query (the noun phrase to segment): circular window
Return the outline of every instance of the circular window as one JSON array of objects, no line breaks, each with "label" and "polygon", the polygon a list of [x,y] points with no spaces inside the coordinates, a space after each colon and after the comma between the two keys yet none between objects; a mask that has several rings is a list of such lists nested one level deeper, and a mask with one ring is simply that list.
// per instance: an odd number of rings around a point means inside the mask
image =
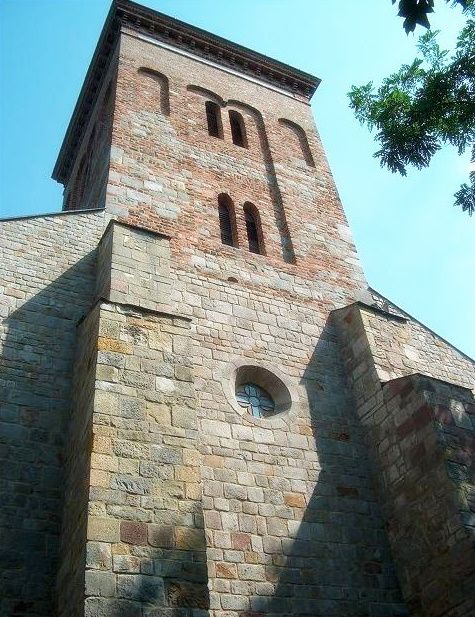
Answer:
[{"label": "circular window", "polygon": [[253,416],[259,418],[265,417],[271,415],[275,409],[275,405],[274,401],[270,395],[266,390],[254,383],[246,383],[236,387],[236,398],[240,406],[246,409]]},{"label": "circular window", "polygon": [[300,409],[299,390],[294,385],[288,374],[273,364],[262,361],[257,364],[248,364],[249,360],[242,358],[236,358],[223,367],[224,371],[221,375],[221,381],[224,395],[233,410],[243,417],[246,423],[251,423],[259,426],[285,430],[289,427],[292,420]]}]

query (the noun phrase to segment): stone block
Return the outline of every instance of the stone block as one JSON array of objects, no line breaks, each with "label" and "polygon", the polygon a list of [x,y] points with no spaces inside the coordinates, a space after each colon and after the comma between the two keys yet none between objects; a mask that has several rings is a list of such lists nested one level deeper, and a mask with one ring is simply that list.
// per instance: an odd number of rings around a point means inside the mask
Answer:
[{"label": "stone block", "polygon": [[244,580],[261,581],[265,581],[266,579],[265,569],[263,565],[247,564],[238,564],[237,566],[239,577],[240,579]]},{"label": "stone block", "polygon": [[175,527],[175,547],[180,550],[203,551],[206,549],[205,534],[203,529],[196,529],[184,527]]},{"label": "stone block", "polygon": [[172,425],[176,427],[188,429],[197,430],[198,426],[196,415],[196,412],[188,407],[185,407],[177,405],[173,405],[171,409],[172,421]]},{"label": "stone block", "polygon": [[114,597],[116,592],[116,579],[114,573],[92,570],[87,570],[85,574],[85,592],[86,596]]},{"label": "stone block", "polygon": [[139,545],[147,545],[147,526],[144,522],[125,521],[121,521],[120,526],[120,537],[121,541],[128,544]]},{"label": "stone block", "polygon": [[304,495],[300,493],[284,493],[284,500],[285,504],[291,507],[304,508],[306,504]]},{"label": "stone block", "polygon": [[135,557],[130,555],[114,555],[112,568],[114,572],[127,573],[140,573],[141,569],[141,561],[139,557]]},{"label": "stone block", "polygon": [[237,568],[236,564],[221,562],[215,563],[216,573],[216,577],[221,578],[231,579],[235,579],[238,577]]},{"label": "stone block", "polygon": [[214,420],[202,420],[201,426],[203,433],[218,437],[231,438],[231,430],[229,425],[223,422],[218,421]]},{"label": "stone block", "polygon": [[102,542],[96,542],[88,541],[86,548],[86,567],[95,570],[110,570],[112,562],[111,548],[110,544]]},{"label": "stone block", "polygon": [[89,516],[88,520],[87,531],[87,539],[89,540],[103,542],[116,542],[120,541],[120,521],[112,518],[98,518]]},{"label": "stone block", "polygon": [[159,606],[164,602],[164,586],[163,579],[158,577],[140,574],[117,574],[117,593],[118,597],[138,602],[149,603],[154,603]]},{"label": "stone block", "polygon": [[158,525],[152,524],[148,526],[148,541],[151,546],[170,549],[174,547],[175,543],[174,527],[169,525]]}]

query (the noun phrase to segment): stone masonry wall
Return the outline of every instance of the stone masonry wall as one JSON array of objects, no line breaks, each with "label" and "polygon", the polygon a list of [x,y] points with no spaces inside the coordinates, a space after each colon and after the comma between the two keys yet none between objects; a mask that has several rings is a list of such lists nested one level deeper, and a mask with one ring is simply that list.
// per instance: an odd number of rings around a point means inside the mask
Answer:
[{"label": "stone masonry wall", "polygon": [[159,607],[206,609],[209,603],[207,587],[205,545],[201,499],[200,457],[196,447],[197,439],[196,406],[189,355],[188,321],[182,319],[104,302],[101,306],[94,405],[85,584],[85,616],[115,617],[119,614],[141,617],[156,615]]},{"label": "stone masonry wall", "polygon": [[[16,539],[7,544],[3,611],[13,616],[50,617],[65,466],[61,455],[70,407],[76,325],[83,315],[75,370],[76,396],[69,445],[60,586],[60,615],[172,617],[251,617],[300,615],[334,617],[400,617],[409,614],[402,600],[373,475],[375,458],[369,458],[364,431],[388,409],[380,382],[414,372],[414,348],[423,365],[425,340],[404,318],[352,307],[329,318],[332,311],[370,296],[308,105],[302,100],[204,60],[195,59],[134,30],[123,28],[120,38],[105,211],[1,223],[5,236],[4,378],[7,420],[3,427],[7,529]],[[289,392],[290,406],[272,418],[255,418],[236,403],[236,374],[241,367],[276,374]],[[227,193],[234,203],[238,246],[221,244],[217,206],[218,194]],[[250,200],[260,213],[265,251],[258,255],[248,251],[243,205]],[[205,100],[215,101],[221,108],[223,140],[207,135]],[[248,148],[232,144],[228,111],[243,114]],[[470,380],[470,364],[457,355],[457,370]],[[86,499],[72,499],[80,474]],[[388,366],[394,345],[397,359]]]},{"label": "stone masonry wall", "polygon": [[[362,310],[361,314],[363,319],[376,369],[382,382],[413,373],[420,373],[467,388],[475,391],[475,362],[408,315],[384,299],[389,311]],[[382,301],[376,297],[379,305]]]},{"label": "stone masonry wall", "polygon": [[[102,272],[110,268],[115,284],[110,295],[139,311],[138,306],[157,306],[164,301],[156,283],[169,285],[168,306],[192,318],[188,338],[190,367],[195,375],[197,406],[196,416],[197,438],[195,446],[200,454],[199,476],[203,494],[195,505],[203,510],[211,613],[234,615],[246,610],[261,613],[291,614],[297,610],[306,615],[324,609],[329,615],[374,613],[399,614],[402,610],[377,505],[372,490],[359,429],[348,399],[334,335],[314,306],[292,304],[285,298],[277,300],[261,292],[215,278],[177,269],[173,258],[167,283],[168,261],[159,269],[157,255],[167,255],[167,241],[162,236],[122,224],[111,223],[101,243],[98,276],[100,289],[109,289]],[[233,390],[231,363],[239,358],[284,373],[296,399],[290,416],[271,420],[255,420],[235,410],[224,392]],[[129,599],[147,604],[139,583],[127,598],[113,586],[117,572],[107,577],[108,597],[89,602],[90,606],[112,611]],[[107,500],[119,498],[111,474],[101,474],[104,490],[96,495],[93,511],[103,511],[117,520],[126,516],[116,503]],[[111,367],[99,367],[102,382],[98,400],[120,386],[123,371],[115,353],[106,355]],[[126,330],[121,330],[118,341],[108,343],[118,351],[127,349],[126,361],[143,372],[128,344]],[[135,515],[128,509],[127,517],[134,522],[156,524],[153,514],[137,509]],[[131,466],[126,498],[131,500],[142,481]],[[123,560],[121,573],[139,580],[136,560]],[[147,361],[146,371],[167,370],[161,363]],[[117,463],[108,457],[109,470],[125,464],[113,449]],[[168,596],[158,593],[153,602],[166,604]],[[360,589],[365,588],[364,599],[354,600]],[[133,286],[147,273],[146,285]],[[108,408],[120,415],[116,402]],[[142,524],[140,540],[147,547]],[[140,449],[145,457],[148,446]],[[155,577],[159,569],[148,572]],[[143,554],[153,550],[141,548]],[[361,464],[355,468],[355,457]]]},{"label": "stone masonry wall", "polygon": [[131,304],[154,310],[162,310],[170,307],[171,282],[170,273],[170,238],[145,229],[134,228],[111,221],[99,245],[97,276],[97,296],[124,304]]},{"label": "stone masonry wall", "polygon": [[0,555],[0,614],[5,615],[26,615],[37,617],[50,617],[52,596],[56,574],[64,473],[63,445],[69,419],[71,372],[74,354],[77,322],[92,301],[95,289],[95,249],[102,232],[103,211],[8,220],[0,222],[0,312],[1,316],[0,333],[1,360],[0,369],[0,482],[1,490],[0,521],[2,540]]},{"label": "stone masonry wall", "polygon": [[69,176],[65,182],[63,208],[65,210],[91,209],[104,207],[109,171],[109,165],[114,106],[115,85],[117,66],[117,51],[110,60],[108,69],[98,93],[96,102],[88,122],[84,129],[75,160],[69,172]]},{"label": "stone masonry wall", "polygon": [[[365,430],[367,444],[372,452],[375,475],[393,554],[403,594],[411,615],[425,617],[441,615],[467,616],[473,613],[473,582],[475,573],[472,547],[474,531],[473,522],[473,485],[472,474],[474,458],[474,397],[470,390],[421,375],[407,375],[408,367],[399,346],[411,339],[411,325],[405,318],[371,307],[356,304],[334,312],[333,317],[340,333],[345,364],[357,406],[356,411]],[[462,356],[441,342],[466,370],[458,375],[459,381],[467,379],[473,366]],[[388,372],[388,362],[394,375],[398,369],[407,376],[381,382]],[[431,371],[453,370],[448,365],[431,366]],[[418,360],[424,362],[423,348],[418,348]],[[428,350],[429,354],[437,353],[437,348]],[[423,331],[419,325],[415,331]]]},{"label": "stone masonry wall", "polygon": [[82,617],[84,613],[84,578],[86,558],[86,539],[89,490],[91,471],[91,454],[93,435],[93,418],[98,335],[100,307],[96,305],[85,317],[78,326],[77,349],[74,365],[73,387],[71,396],[72,406],[68,435],[65,446],[64,466],[65,470],[65,483],[59,565],[55,595],[55,605],[58,614],[70,617]]},{"label": "stone masonry wall", "polygon": [[[128,30],[121,38],[109,181],[106,207],[109,212],[134,224],[170,235],[174,263],[212,275],[223,269],[223,262],[230,277],[238,272],[240,280],[261,285],[279,294],[283,289],[306,299],[334,299],[344,305],[366,291],[366,285],[328,166],[312,119],[310,107],[298,100],[203,63],[142,40]],[[224,192],[234,201],[239,247],[229,247],[221,243],[217,214],[217,197]],[[248,253],[243,208],[245,201],[251,201],[260,212],[266,257]],[[295,136],[277,120],[289,117],[305,131],[316,166],[305,165],[304,154],[296,165],[294,155],[287,155],[286,143]],[[223,139],[208,136],[205,105],[207,98],[222,102]],[[230,109],[239,111],[245,120],[248,148],[242,148],[231,142],[228,114]],[[150,79],[140,70],[144,67],[166,77],[160,83],[167,89],[169,113],[164,114],[159,93],[150,94]],[[289,249],[295,255],[289,262]]]},{"label": "stone masonry wall", "polygon": [[379,479],[385,501],[383,508],[388,523],[389,535],[400,578],[402,590],[412,616],[447,616],[468,617],[475,613],[475,557],[472,546],[475,535],[473,494],[475,489],[473,481],[475,442],[475,401],[470,392],[426,377],[415,376],[389,382],[384,388],[387,415],[371,427],[370,438],[377,446],[381,475]]}]

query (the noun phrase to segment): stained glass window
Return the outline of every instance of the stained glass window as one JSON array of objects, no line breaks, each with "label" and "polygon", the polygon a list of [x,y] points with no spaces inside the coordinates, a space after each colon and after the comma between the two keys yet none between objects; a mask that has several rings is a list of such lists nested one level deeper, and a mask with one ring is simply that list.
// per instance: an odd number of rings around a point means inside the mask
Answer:
[{"label": "stained glass window", "polygon": [[274,412],[275,406],[274,402],[270,395],[262,388],[255,384],[251,383],[247,383],[239,386],[236,390],[236,398],[240,406],[247,409],[248,412],[253,416],[259,418],[265,417],[270,415]]}]

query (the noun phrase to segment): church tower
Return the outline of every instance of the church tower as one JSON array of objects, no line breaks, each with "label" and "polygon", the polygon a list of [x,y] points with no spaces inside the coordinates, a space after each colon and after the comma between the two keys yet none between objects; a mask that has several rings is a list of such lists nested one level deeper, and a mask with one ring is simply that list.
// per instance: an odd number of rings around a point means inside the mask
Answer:
[{"label": "church tower", "polygon": [[[7,405],[21,416],[27,406],[36,410],[11,438],[9,454],[24,472],[31,464],[44,471],[32,490],[32,521],[56,517],[48,529],[11,522],[21,540],[15,566],[24,588],[4,596],[5,615],[47,617],[253,617],[298,615],[334,617],[468,616],[472,610],[471,583],[469,444],[472,439],[474,363],[368,287],[308,104],[320,81],[313,76],[127,0],[116,0],[111,7],[52,175],[65,186],[62,214],[3,222],[7,248],[21,236],[33,249],[21,258],[35,283],[33,292],[11,301],[3,338],[5,349],[17,350],[6,363]],[[30,460],[21,445],[24,440],[49,443],[49,457]],[[33,323],[32,356],[19,353]],[[54,469],[49,496],[46,492],[46,468]],[[13,267],[16,253],[7,251],[6,270]],[[38,353],[46,379],[32,387],[39,375]]]}]

